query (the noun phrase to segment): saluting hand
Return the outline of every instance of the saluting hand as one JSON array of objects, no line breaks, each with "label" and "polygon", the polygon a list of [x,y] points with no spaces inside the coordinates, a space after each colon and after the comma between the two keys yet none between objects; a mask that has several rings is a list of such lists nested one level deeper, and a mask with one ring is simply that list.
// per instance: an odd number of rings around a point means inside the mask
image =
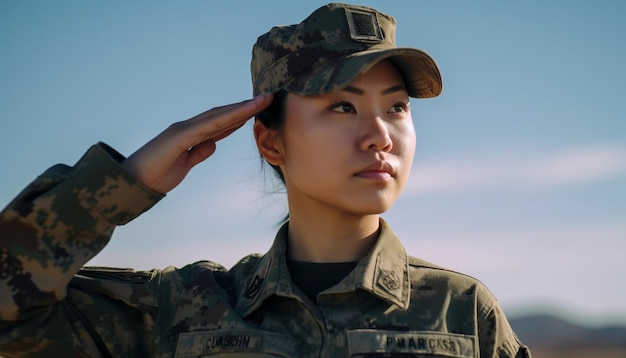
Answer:
[{"label": "saluting hand", "polygon": [[214,108],[185,121],[179,122],[173,124],[122,162],[124,168],[140,182],[147,187],[164,195],[178,185],[192,168],[212,155],[216,148],[216,142],[226,137],[242,126],[247,120],[267,107],[272,102],[272,94],[265,94],[246,101],[221,107]]}]

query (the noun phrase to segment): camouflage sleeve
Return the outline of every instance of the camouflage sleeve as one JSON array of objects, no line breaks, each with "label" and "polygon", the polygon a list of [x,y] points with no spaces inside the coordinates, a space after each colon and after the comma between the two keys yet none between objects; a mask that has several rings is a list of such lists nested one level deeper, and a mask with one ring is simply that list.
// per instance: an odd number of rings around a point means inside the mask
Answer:
[{"label": "camouflage sleeve", "polygon": [[[68,295],[79,297],[84,293],[67,286],[80,268],[106,245],[116,225],[125,224],[155,204],[162,196],[143,188],[118,165],[125,158],[102,142],[91,148],[73,167],[62,165],[53,166],[22,191],[0,214],[0,356],[11,356],[20,350],[46,345],[46,334],[54,335],[54,341],[73,340],[56,346],[58,353],[63,352],[63,344],[67,344],[67,348],[78,344],[84,346],[99,345],[87,337],[99,334],[86,323],[79,302],[93,301],[93,297],[70,302]],[[122,309],[119,313],[134,317],[132,312]],[[85,327],[83,331],[75,329],[79,326]]]},{"label": "camouflage sleeve", "polygon": [[487,298],[487,304],[482,307],[478,315],[481,320],[478,324],[479,343],[480,347],[481,357],[516,358],[531,358],[531,354],[527,346],[521,343],[516,335],[513,331],[503,311],[493,295],[482,285],[482,289]]}]

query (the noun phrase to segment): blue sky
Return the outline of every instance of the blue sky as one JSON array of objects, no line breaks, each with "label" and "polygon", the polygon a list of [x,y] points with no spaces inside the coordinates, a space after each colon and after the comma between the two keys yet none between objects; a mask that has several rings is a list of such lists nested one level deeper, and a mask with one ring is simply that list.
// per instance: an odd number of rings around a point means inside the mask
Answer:
[{"label": "blue sky", "polygon": [[[410,183],[394,208],[384,215],[413,255],[473,275],[487,284],[510,314],[537,309],[558,311],[584,323],[626,322],[624,253],[626,249],[626,74],[626,3],[621,1],[514,1],[362,1],[398,18],[398,45],[418,47],[435,57],[444,77],[444,93],[436,99],[411,101],[419,140]],[[251,45],[273,25],[297,23],[325,1],[132,1],[75,1],[0,1],[0,129],[1,205],[5,205],[31,180],[53,163],[74,163],[90,145],[103,140],[127,156],[174,121],[183,120],[212,107],[246,99],[251,95],[249,68]],[[183,265],[203,258],[229,266],[249,252],[265,252],[272,242],[276,224],[285,212],[285,198],[259,161],[249,124],[217,146],[219,151],[151,211],[116,232],[110,244],[91,264],[146,268]]]}]

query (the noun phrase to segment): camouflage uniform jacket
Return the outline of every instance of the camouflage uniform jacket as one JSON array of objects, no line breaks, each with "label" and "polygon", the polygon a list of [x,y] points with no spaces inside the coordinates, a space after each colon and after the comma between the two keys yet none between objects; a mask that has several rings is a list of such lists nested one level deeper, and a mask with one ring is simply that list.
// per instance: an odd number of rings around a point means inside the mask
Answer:
[{"label": "camouflage uniform jacket", "polygon": [[229,270],[211,262],[198,262],[179,269],[173,267],[145,272],[124,269],[80,268],[106,245],[116,225],[124,224],[154,205],[162,197],[141,187],[120,168],[121,155],[104,144],[97,144],[73,167],[59,165],[52,167],[30,185],[2,211],[0,218],[0,356],[63,357],[200,357],[211,356],[342,357],[375,356],[460,357],[525,357],[529,353],[517,340],[495,299],[481,283],[469,277],[408,256],[393,232],[383,221],[380,237],[372,251],[337,285],[321,293],[316,306],[292,284],[285,260],[286,229],[280,229],[268,254],[247,256]]}]

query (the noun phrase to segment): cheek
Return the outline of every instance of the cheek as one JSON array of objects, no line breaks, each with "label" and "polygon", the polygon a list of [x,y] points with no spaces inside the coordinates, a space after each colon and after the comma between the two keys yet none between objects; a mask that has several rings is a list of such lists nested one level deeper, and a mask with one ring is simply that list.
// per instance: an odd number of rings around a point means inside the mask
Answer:
[{"label": "cheek", "polygon": [[294,134],[289,139],[287,143],[286,156],[293,164],[297,165],[302,164],[308,167],[322,167],[327,168],[332,167],[336,160],[337,160],[345,154],[345,142],[337,140],[336,136],[310,131]]},{"label": "cheek", "polygon": [[282,137],[282,141],[283,155],[285,159],[285,163],[289,171],[296,171],[292,173],[310,170],[314,170],[324,163],[324,159],[329,149],[329,143],[325,142],[325,136],[314,128],[307,127],[301,123],[293,123],[293,125],[289,126]]},{"label": "cheek", "polygon": [[394,149],[398,155],[412,159],[416,146],[416,138],[415,129],[411,121],[410,123],[405,124],[394,127],[392,135],[394,136],[393,140],[394,144]]}]

